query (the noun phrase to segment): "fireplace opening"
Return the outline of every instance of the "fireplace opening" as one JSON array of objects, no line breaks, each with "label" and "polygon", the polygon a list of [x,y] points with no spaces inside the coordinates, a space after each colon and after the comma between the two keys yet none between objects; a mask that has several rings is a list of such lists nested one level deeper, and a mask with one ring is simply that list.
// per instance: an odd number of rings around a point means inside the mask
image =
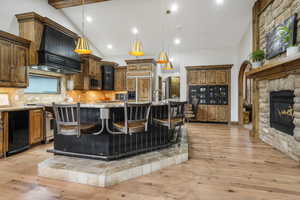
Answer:
[{"label": "fireplace opening", "polygon": [[282,132],[293,136],[295,127],[294,122],[294,91],[288,90],[283,90],[285,91],[271,92],[270,95],[270,126]]}]

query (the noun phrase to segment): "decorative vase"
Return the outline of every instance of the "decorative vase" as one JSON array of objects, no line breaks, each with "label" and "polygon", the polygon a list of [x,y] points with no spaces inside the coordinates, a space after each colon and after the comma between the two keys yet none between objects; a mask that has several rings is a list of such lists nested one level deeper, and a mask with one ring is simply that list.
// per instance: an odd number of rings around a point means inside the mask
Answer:
[{"label": "decorative vase", "polygon": [[257,68],[262,66],[262,61],[255,61],[257,62],[253,62],[252,65],[253,68]]},{"label": "decorative vase", "polygon": [[288,47],[287,50],[287,57],[293,56],[294,55],[298,53],[299,51],[299,47],[297,46],[291,46],[293,47]]}]

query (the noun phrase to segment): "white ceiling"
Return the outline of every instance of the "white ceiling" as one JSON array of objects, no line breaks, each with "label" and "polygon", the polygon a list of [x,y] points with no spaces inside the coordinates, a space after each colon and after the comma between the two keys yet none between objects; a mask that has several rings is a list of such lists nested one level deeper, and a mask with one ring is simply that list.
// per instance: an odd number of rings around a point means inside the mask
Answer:
[{"label": "white ceiling", "polygon": [[[163,38],[168,38],[167,42],[170,46],[170,52],[191,51],[195,51],[203,49],[217,49],[237,46],[250,23],[251,8],[255,0],[224,0],[224,5],[217,5],[215,0],[114,0],[106,2],[86,5],[86,15],[92,17],[93,21],[90,23],[86,22],[87,30],[87,36],[90,41],[100,52],[100,56],[105,57],[119,57],[128,55],[130,48],[130,43],[135,37],[130,30],[136,26],[140,32],[138,36],[142,41],[146,55],[156,55],[161,48]],[[81,7],[64,8],[62,11],[75,25],[81,29]],[[168,15],[161,16],[174,1],[180,6],[178,12]],[[176,46],[172,43],[175,37],[181,38],[181,45]],[[165,28],[166,35],[162,34],[162,23],[166,23]],[[107,48],[108,44],[114,45],[112,49]]]}]

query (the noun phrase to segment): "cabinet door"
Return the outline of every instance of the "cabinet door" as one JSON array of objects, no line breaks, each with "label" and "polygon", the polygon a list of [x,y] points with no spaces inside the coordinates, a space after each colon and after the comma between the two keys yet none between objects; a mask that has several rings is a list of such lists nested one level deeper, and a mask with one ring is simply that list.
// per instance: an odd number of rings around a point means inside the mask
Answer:
[{"label": "cabinet door", "polygon": [[228,122],[228,106],[217,106],[217,121],[220,122]]},{"label": "cabinet door", "polygon": [[197,84],[203,85],[201,84],[206,84],[206,72],[201,70],[197,72],[197,79],[196,80]]},{"label": "cabinet door", "polygon": [[220,71],[216,71],[216,83],[222,85],[228,84],[228,73],[227,71],[219,70]]},{"label": "cabinet door", "polygon": [[150,101],[150,78],[139,78],[138,81],[138,100],[141,101]]},{"label": "cabinet door", "polygon": [[0,157],[4,155],[5,149],[4,151],[5,147],[4,149],[5,143],[5,126],[7,126],[6,123],[7,120],[5,120],[5,113],[0,113]]},{"label": "cabinet door", "polygon": [[216,84],[216,71],[210,70],[206,72],[206,80],[207,84]]},{"label": "cabinet door", "polygon": [[32,144],[38,143],[42,141],[43,139],[44,134],[43,123],[43,110],[39,109],[41,110],[31,110],[30,113],[30,117],[29,121],[30,127],[30,132],[29,143]]},{"label": "cabinet door", "polygon": [[207,119],[208,115],[207,110],[207,105],[198,105],[197,109],[197,113],[196,117],[197,121],[204,121],[204,122],[208,121]]},{"label": "cabinet door", "polygon": [[6,41],[0,40],[0,86],[11,86],[12,73],[13,59],[13,44],[10,43]]},{"label": "cabinet door", "polygon": [[208,118],[207,116],[207,121],[213,122],[217,121],[217,106],[213,105],[208,105],[207,110],[207,114]]},{"label": "cabinet door", "polygon": [[130,91],[136,91],[136,79],[134,78],[130,78],[128,79],[127,80],[127,90]]},{"label": "cabinet door", "polygon": [[27,73],[28,55],[28,49],[25,47],[17,45],[15,45],[14,48],[14,58],[13,77],[13,85],[17,87],[27,87],[28,80]]},{"label": "cabinet door", "polygon": [[126,90],[126,69],[124,68],[120,68],[122,69],[116,69],[115,72],[115,90]]},{"label": "cabinet door", "polygon": [[193,70],[192,71],[188,71],[188,83],[192,85],[197,84],[198,84],[197,75],[197,71]]}]

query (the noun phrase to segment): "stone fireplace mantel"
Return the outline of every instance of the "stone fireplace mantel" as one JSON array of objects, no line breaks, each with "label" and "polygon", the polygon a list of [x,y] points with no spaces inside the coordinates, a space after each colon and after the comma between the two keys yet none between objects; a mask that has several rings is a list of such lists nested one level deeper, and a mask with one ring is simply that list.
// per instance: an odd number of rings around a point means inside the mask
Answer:
[{"label": "stone fireplace mantel", "polygon": [[[258,137],[265,142],[271,145],[275,148],[283,152],[294,159],[300,161],[300,53],[292,57],[286,58],[279,58],[281,59],[271,61],[263,66],[252,70],[246,73],[247,78],[253,79],[253,127],[252,134],[254,137]],[[270,93],[273,92],[282,91],[283,90],[293,90],[295,95],[294,100],[295,104],[293,110],[295,128],[293,136],[284,133],[271,127],[270,122]]]}]

